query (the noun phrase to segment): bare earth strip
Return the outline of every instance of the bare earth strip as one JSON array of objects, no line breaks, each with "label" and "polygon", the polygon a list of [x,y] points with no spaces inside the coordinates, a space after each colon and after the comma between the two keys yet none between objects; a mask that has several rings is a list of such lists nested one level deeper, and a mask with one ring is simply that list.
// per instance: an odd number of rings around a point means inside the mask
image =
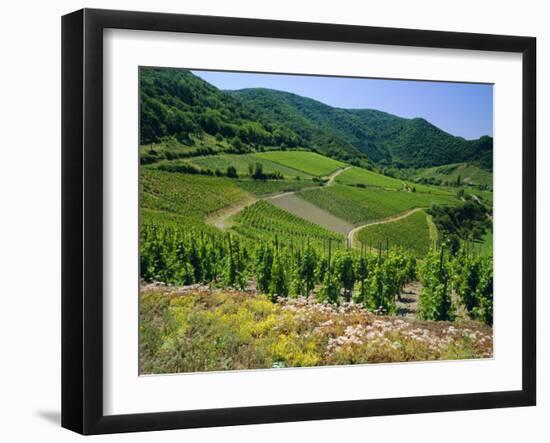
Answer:
[{"label": "bare earth strip", "polygon": [[422,208],[414,208],[403,213],[374,221],[369,222],[353,228],[347,233],[348,241],[350,245],[354,246],[354,238],[357,233],[358,232],[365,227],[397,221],[405,218],[417,212],[422,210]]},{"label": "bare earth strip", "polygon": [[326,184],[327,186],[332,185],[336,177],[345,171],[351,168],[351,166],[347,166],[337,170],[327,177],[327,178],[328,179]]},{"label": "bare earth strip", "polygon": [[269,200],[272,204],[297,216],[314,223],[331,231],[339,233],[343,235],[347,235],[349,231],[353,229],[353,225],[314,205],[298,197],[292,193],[285,193],[285,194],[272,197]]},{"label": "bare earth strip", "polygon": [[255,203],[258,199],[252,196],[250,196],[236,204],[222,209],[211,214],[205,219],[205,223],[216,227],[223,230],[229,229],[231,225],[230,218],[237,214],[245,208]]}]

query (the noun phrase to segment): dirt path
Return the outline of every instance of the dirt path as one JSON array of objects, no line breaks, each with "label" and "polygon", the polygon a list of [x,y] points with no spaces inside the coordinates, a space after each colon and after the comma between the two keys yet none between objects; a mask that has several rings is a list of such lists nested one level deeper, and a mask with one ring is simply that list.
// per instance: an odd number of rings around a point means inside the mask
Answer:
[{"label": "dirt path", "polygon": [[400,294],[400,297],[396,304],[397,304],[397,314],[402,316],[415,318],[416,316],[420,294],[422,287],[421,283],[417,281],[413,281],[406,284]]},{"label": "dirt path", "polygon": [[[290,191],[261,198],[249,196],[244,200],[234,205],[222,209],[208,216],[205,221],[208,224],[223,230],[228,230],[231,226],[230,219],[245,208],[253,204],[259,200],[267,200],[271,201],[277,206],[287,210],[294,214],[311,221],[308,217],[303,215],[303,211],[298,212],[297,200],[304,205],[308,203],[294,195],[298,191]],[[345,234],[349,231],[348,226],[352,226],[346,222],[338,223],[340,219],[325,211],[324,213],[331,217],[326,226],[322,223],[315,221],[314,222],[330,229],[328,226],[334,226],[340,228],[335,231]],[[323,177],[326,181],[324,185],[314,186],[300,189],[300,191],[320,188],[332,185],[335,179],[339,175],[353,166],[346,166],[336,170],[328,176]],[[323,218],[317,212],[308,207],[306,211],[315,213],[314,219],[319,220]],[[321,208],[313,207],[322,211]],[[345,224],[344,228],[341,227]]]},{"label": "dirt path", "polygon": [[245,208],[253,204],[259,200],[256,197],[250,196],[237,204],[222,209],[211,214],[205,219],[205,223],[216,227],[222,230],[228,229],[231,227],[230,218],[237,214]]},{"label": "dirt path", "polygon": [[403,213],[396,215],[391,216],[386,218],[372,221],[361,225],[356,227],[349,231],[347,235],[348,241],[352,247],[354,245],[354,239],[356,234],[362,229],[366,227],[375,225],[388,223],[400,220],[405,218],[417,212],[422,210],[424,208],[414,208]]},{"label": "dirt path", "polygon": [[327,179],[326,186],[328,186],[332,185],[336,177],[345,171],[350,169],[353,167],[351,166],[347,166],[337,170],[330,175],[324,178],[326,178]]}]

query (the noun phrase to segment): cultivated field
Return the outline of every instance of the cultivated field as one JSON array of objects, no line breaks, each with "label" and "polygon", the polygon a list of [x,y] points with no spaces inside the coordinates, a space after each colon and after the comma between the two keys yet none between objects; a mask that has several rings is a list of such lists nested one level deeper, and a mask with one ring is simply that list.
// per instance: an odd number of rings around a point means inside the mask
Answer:
[{"label": "cultivated field", "polygon": [[417,211],[404,218],[384,223],[374,223],[363,228],[357,233],[354,240],[367,245],[372,248],[380,247],[386,249],[388,245],[400,247],[412,252],[417,257],[422,257],[426,255],[433,244],[433,240],[430,236],[430,231],[426,213],[423,211]]},{"label": "cultivated field", "polygon": [[310,178],[313,176],[301,170],[286,166],[282,163],[278,163],[256,154],[244,154],[240,155],[232,154],[222,154],[220,155],[196,157],[191,160],[191,163],[203,168],[209,168],[213,170],[219,169],[225,171],[229,166],[233,166],[241,177],[248,174],[249,168],[254,168],[258,162],[263,166],[263,171],[267,173],[272,173],[278,171],[286,178],[293,178],[297,177],[304,178]]},{"label": "cultivated field", "polygon": [[282,165],[302,171],[307,174],[319,177],[327,176],[336,170],[345,166],[342,162],[323,156],[313,152],[301,151],[272,151],[270,152],[258,153],[254,156],[261,159],[269,160]]},{"label": "cultivated field", "polygon": [[465,163],[457,163],[442,166],[420,169],[414,176],[414,178],[419,179],[423,178],[428,180],[433,179],[442,183],[456,183],[459,179],[463,184],[476,185],[481,185],[492,186],[492,173],[474,165]]},{"label": "cultivated field", "polygon": [[401,190],[404,186],[404,182],[400,180],[379,174],[378,173],[361,168],[354,167],[344,172],[337,177],[336,181],[341,184],[348,185],[359,185],[372,186],[386,188],[393,190]]},{"label": "cultivated field", "polygon": [[366,188],[366,189],[336,184],[333,186],[321,189],[304,190],[298,193],[300,197],[341,218],[352,224],[358,224],[388,217],[415,208],[427,208],[434,204],[447,205],[452,205],[460,203],[455,196],[402,191],[390,191],[378,188]]},{"label": "cultivated field", "polygon": [[276,206],[271,202],[262,200],[242,210],[234,219],[235,222],[234,231],[248,238],[266,240],[272,240],[275,236],[282,241],[294,241],[296,245],[311,243],[322,243],[331,240],[336,243],[344,241],[344,236],[336,234],[336,229],[327,230],[319,223],[314,223],[309,221],[302,217],[295,216],[289,211],[283,210]]}]

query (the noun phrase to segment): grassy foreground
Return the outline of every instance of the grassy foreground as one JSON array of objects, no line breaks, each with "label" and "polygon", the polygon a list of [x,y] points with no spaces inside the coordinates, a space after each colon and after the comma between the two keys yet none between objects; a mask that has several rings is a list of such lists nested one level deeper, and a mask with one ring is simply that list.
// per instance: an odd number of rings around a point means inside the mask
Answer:
[{"label": "grassy foreground", "polygon": [[345,303],[339,306],[326,304],[303,298],[287,299],[273,303],[264,295],[251,290],[245,291],[210,289],[204,286],[173,287],[154,284],[142,287],[140,305],[140,373],[144,374],[272,368],[417,361],[480,358],[492,358],[492,328],[476,322],[453,323],[410,320],[406,318],[377,316],[367,311],[357,304]]}]

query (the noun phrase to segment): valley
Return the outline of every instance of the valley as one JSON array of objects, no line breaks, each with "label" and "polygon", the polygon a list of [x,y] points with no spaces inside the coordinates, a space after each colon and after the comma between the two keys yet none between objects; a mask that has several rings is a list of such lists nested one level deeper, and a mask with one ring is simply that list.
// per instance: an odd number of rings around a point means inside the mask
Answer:
[{"label": "valley", "polygon": [[[140,189],[141,363],[146,373],[186,372],[191,371],[464,358],[487,358],[492,353],[492,139],[466,140],[450,136],[424,121],[404,119],[374,110],[350,110],[331,108],[300,96],[267,90],[221,91],[185,70],[143,69],[140,74],[141,102]],[[408,349],[390,351],[368,339],[364,328],[380,328],[385,321],[383,336]],[[190,345],[206,347],[201,362],[176,357]],[[334,339],[349,335],[352,328],[361,328],[359,343],[338,347]],[[434,343],[428,347],[410,334],[420,326]],[[457,324],[465,331],[452,339],[442,328]],[[327,321],[341,321],[346,327],[319,329]],[[299,339],[305,331],[319,333],[318,339]],[[214,336],[225,344],[217,347],[206,342]],[[310,319],[303,330],[293,317]],[[227,356],[228,349],[250,348]],[[476,341],[469,341],[468,334],[476,334]]]}]

